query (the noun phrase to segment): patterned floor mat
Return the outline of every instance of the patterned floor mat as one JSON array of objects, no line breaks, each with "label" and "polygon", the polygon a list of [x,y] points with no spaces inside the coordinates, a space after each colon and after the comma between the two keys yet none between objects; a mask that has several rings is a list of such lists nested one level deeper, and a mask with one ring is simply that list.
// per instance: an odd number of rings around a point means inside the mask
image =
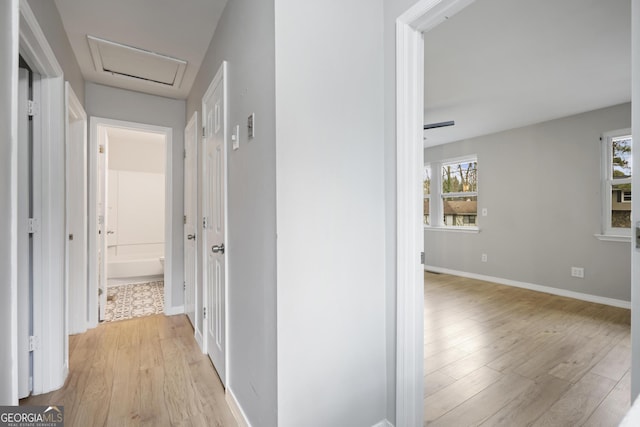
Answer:
[{"label": "patterned floor mat", "polygon": [[120,285],[107,288],[107,301],[104,321],[115,321],[163,313],[164,307],[164,281],[155,281],[146,283]]}]

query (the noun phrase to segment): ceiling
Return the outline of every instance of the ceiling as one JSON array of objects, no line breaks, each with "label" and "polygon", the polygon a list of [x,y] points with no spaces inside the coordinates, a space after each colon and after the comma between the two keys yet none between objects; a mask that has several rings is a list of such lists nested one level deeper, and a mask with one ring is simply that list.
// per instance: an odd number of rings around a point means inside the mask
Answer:
[{"label": "ceiling", "polygon": [[[162,96],[179,99],[186,98],[192,86],[227,0],[55,0],[71,45],[86,81]],[[139,62],[129,54],[121,55],[125,51],[116,52],[115,60],[126,66],[122,74],[140,74],[148,80],[139,79],[97,70],[89,46],[88,35],[142,50]],[[157,73],[160,59],[167,56],[186,62],[183,74],[169,70],[175,84],[150,82]]]},{"label": "ceiling", "polygon": [[457,15],[425,34],[425,124],[454,120],[455,126],[424,131],[425,147],[442,144],[541,122],[631,101],[631,39],[630,0],[477,0]]}]

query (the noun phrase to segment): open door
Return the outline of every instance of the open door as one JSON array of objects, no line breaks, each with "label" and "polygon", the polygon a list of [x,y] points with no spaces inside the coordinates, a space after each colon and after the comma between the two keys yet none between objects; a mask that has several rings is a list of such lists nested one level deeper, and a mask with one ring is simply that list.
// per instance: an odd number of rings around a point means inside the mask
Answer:
[{"label": "open door", "polygon": [[98,275],[99,315],[99,321],[103,321],[105,314],[107,295],[107,224],[108,206],[107,208],[108,192],[107,172],[108,168],[108,137],[105,129],[99,129],[99,140],[97,165],[98,181],[98,194],[97,203],[98,221],[97,219],[98,230],[97,261],[98,265],[97,271]]},{"label": "open door", "polygon": [[226,105],[225,75],[226,62],[224,62],[212,82],[203,99],[203,120],[205,128],[203,182],[204,180],[203,199],[204,231],[203,235],[204,245],[204,260],[206,302],[204,306],[204,313],[207,351],[223,384],[226,384],[226,265],[225,253],[226,233]]},{"label": "open door", "polygon": [[197,220],[197,144],[198,138],[197,111],[190,120],[185,129],[184,181],[184,301],[185,311],[191,323],[196,331],[201,331],[202,325],[196,325],[195,307],[196,289],[196,271],[197,267],[196,260]]}]

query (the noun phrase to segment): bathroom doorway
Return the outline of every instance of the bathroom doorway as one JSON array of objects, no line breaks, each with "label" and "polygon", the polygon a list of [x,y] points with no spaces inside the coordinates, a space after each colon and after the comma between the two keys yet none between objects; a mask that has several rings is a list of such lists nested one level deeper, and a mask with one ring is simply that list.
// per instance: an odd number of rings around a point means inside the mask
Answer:
[{"label": "bathroom doorway", "polygon": [[94,223],[91,228],[95,243],[90,251],[94,266],[90,274],[97,294],[96,303],[99,321],[112,321],[163,313],[169,285],[164,277],[169,277],[170,263],[166,262],[165,253],[170,253],[170,242],[171,228],[169,203],[171,198],[170,185],[170,160],[168,156],[170,144],[170,129],[127,122],[100,119],[100,124],[92,123],[92,142],[95,183],[95,199],[89,203],[95,208]]}]

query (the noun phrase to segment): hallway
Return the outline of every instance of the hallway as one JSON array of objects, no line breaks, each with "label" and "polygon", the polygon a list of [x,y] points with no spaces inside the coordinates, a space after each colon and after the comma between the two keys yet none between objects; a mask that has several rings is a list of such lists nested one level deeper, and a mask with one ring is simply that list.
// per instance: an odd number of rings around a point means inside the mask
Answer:
[{"label": "hallway", "polygon": [[86,333],[70,336],[70,371],[64,388],[51,393],[32,397],[20,401],[20,405],[64,405],[66,426],[204,426],[235,426],[236,422],[226,404],[224,390],[207,356],[200,352],[193,337],[193,330],[186,316],[171,316],[155,315],[136,319],[102,324]]}]

